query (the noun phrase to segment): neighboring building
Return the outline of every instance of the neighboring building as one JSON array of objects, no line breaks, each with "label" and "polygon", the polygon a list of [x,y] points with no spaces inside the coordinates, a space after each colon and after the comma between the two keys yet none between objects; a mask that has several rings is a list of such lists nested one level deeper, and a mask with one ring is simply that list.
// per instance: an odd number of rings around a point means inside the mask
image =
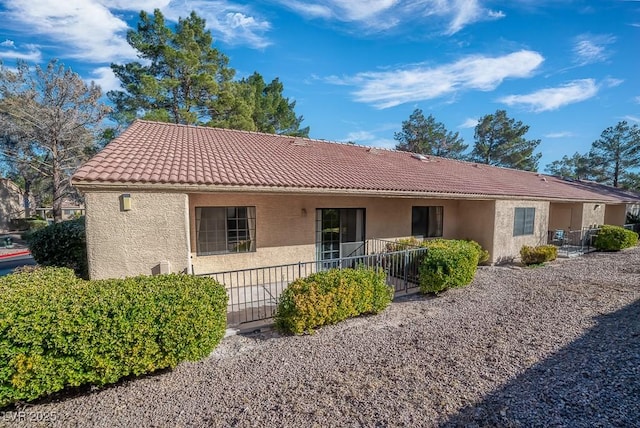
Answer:
[{"label": "neighboring building", "polygon": [[[61,212],[61,216],[62,220],[69,220],[85,215],[85,210],[84,205],[78,203],[78,202],[68,199],[64,199],[62,203]],[[43,206],[35,209],[36,214],[42,218],[52,220],[53,218],[53,208],[50,206]]]},{"label": "neighboring building", "polygon": [[106,278],[166,271],[203,273],[324,259],[357,254],[367,238],[394,239],[411,236],[474,239],[490,252],[493,263],[517,258],[522,245],[546,244],[549,229],[578,229],[606,222],[623,225],[627,204],[640,202],[638,195],[604,192],[605,187],[587,186],[545,175],[411,153],[285,136],[153,122],[138,120],[75,173],[72,182],[85,194],[88,256],[91,278]]},{"label": "neighboring building", "polygon": [[24,197],[20,188],[12,180],[5,178],[0,178],[0,230],[6,231],[10,229],[10,220],[14,218],[21,218],[25,216]]}]

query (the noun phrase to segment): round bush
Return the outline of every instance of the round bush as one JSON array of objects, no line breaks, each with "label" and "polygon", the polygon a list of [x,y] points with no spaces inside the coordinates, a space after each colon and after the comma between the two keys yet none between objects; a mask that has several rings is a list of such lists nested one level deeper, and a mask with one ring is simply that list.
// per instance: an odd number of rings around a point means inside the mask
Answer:
[{"label": "round bush", "polygon": [[541,264],[546,262],[555,260],[557,258],[558,250],[557,246],[551,245],[543,245],[535,247],[527,246],[523,246],[520,251],[521,259],[522,263],[526,265]]},{"label": "round bush", "polygon": [[419,269],[419,276],[420,288],[423,293],[438,293],[450,288],[466,286],[472,282],[475,275],[480,257],[477,246],[467,241],[457,240],[439,240],[426,241],[428,250]]},{"label": "round bush", "polygon": [[594,245],[599,251],[617,251],[635,246],[638,244],[638,234],[622,227],[610,225],[604,225],[599,230],[595,240]]},{"label": "round bush", "polygon": [[345,319],[363,314],[374,313],[379,313],[387,307],[393,298],[393,288],[387,285],[385,271],[363,268],[356,269],[333,269],[313,274],[305,278],[298,279],[289,285],[280,296],[275,319],[275,326],[281,331],[289,333],[300,334],[305,332],[312,333],[316,327],[336,323]]},{"label": "round bush", "polygon": [[41,229],[29,233],[26,237],[29,247],[31,253],[37,263],[43,266],[65,267],[73,269],[79,277],[88,279],[88,271],[85,224],[84,216],[82,218],[51,224]]},{"label": "round bush", "polygon": [[126,376],[149,373],[162,368],[173,367],[182,361],[200,359],[208,355],[225,334],[227,295],[223,286],[211,279],[186,275],[143,276],[123,279],[88,281],[77,278],[71,269],[47,267],[0,278],[0,407],[19,400],[29,400],[73,386],[86,384],[101,385],[112,383]]}]

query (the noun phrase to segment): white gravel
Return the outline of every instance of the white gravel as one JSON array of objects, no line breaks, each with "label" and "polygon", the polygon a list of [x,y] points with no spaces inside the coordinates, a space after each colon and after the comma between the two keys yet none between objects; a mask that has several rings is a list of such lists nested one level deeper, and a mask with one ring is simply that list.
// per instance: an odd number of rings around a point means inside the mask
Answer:
[{"label": "white gravel", "polygon": [[435,297],[411,296],[396,301],[381,315],[354,319],[318,330],[314,336],[283,337],[272,331],[249,335],[227,337],[205,361],[182,364],[172,371],[123,382],[107,388],[59,395],[51,399],[0,411],[0,426],[120,427],[281,426],[371,426],[640,427],[640,247],[618,253],[597,253],[574,259],[557,261],[541,268],[481,267],[471,287],[452,290]]}]

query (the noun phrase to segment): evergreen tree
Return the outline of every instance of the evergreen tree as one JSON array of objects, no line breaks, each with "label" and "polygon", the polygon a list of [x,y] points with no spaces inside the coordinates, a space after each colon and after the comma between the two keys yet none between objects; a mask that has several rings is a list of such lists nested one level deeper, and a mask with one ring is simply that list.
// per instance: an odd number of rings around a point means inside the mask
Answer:
[{"label": "evergreen tree", "polygon": [[121,82],[122,90],[108,92],[108,97],[116,107],[112,118],[120,124],[126,124],[138,117],[157,121],[210,126],[293,135],[308,136],[309,128],[299,128],[303,118],[294,113],[295,103],[283,96],[283,85],[277,78],[267,85],[258,73],[239,81],[234,81],[235,70],[230,67],[228,59],[224,54],[212,47],[213,37],[205,27],[205,20],[193,12],[186,18],[180,18],[174,29],[169,28],[162,13],[156,9],[152,16],[142,10],[137,29],[128,31],[127,40],[145,62],[133,62],[121,65],[112,64],[111,68]]},{"label": "evergreen tree", "polygon": [[394,133],[394,139],[399,142],[396,146],[397,150],[406,151],[428,155],[459,159],[464,157],[463,153],[468,147],[458,133],[454,133],[447,130],[444,124],[440,122],[436,122],[435,118],[430,114],[426,119],[421,109],[416,109],[410,116],[408,120],[402,122],[402,131]]},{"label": "evergreen tree", "polygon": [[300,128],[303,117],[295,115],[295,101],[291,101],[283,96],[284,87],[277,77],[268,84],[266,84],[263,78],[257,71],[250,76],[240,82],[247,85],[252,89],[254,100],[254,104],[252,118],[258,131],[262,132],[296,136],[308,137],[310,127]]},{"label": "evergreen tree", "polygon": [[602,133],[599,139],[593,142],[589,155],[592,159],[594,167],[594,171],[597,181],[619,187],[626,174],[631,173],[631,170],[640,167],[640,128],[636,125],[631,126],[625,121],[621,121],[614,127],[608,127]]},{"label": "evergreen tree", "polygon": [[593,172],[592,159],[587,155],[583,155],[577,152],[570,157],[565,155],[561,160],[554,161],[546,166],[546,171],[553,175],[568,178],[581,180],[582,179],[593,179],[592,170]]},{"label": "evergreen tree", "polygon": [[540,143],[540,140],[526,140],[524,136],[530,128],[521,122],[508,117],[505,110],[498,110],[493,114],[489,114],[481,118],[475,129],[475,144],[470,157],[471,161],[492,165],[525,170],[536,172],[541,153],[534,154],[534,151]]}]

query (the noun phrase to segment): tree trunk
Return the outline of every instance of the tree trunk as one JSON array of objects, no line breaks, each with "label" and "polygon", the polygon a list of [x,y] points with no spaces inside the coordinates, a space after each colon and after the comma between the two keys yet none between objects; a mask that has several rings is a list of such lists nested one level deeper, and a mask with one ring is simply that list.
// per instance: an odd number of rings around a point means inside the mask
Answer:
[{"label": "tree trunk", "polygon": [[53,153],[52,166],[52,181],[53,193],[52,210],[54,222],[58,223],[62,221],[62,204],[63,200],[62,183],[62,173],[60,169],[57,157],[57,151],[54,147]]},{"label": "tree trunk", "polygon": [[30,199],[31,193],[30,189],[31,185],[31,181],[27,179],[25,179],[24,186],[23,199],[24,197],[23,204],[25,213],[25,217],[27,217],[27,218],[31,216],[31,212]]}]

